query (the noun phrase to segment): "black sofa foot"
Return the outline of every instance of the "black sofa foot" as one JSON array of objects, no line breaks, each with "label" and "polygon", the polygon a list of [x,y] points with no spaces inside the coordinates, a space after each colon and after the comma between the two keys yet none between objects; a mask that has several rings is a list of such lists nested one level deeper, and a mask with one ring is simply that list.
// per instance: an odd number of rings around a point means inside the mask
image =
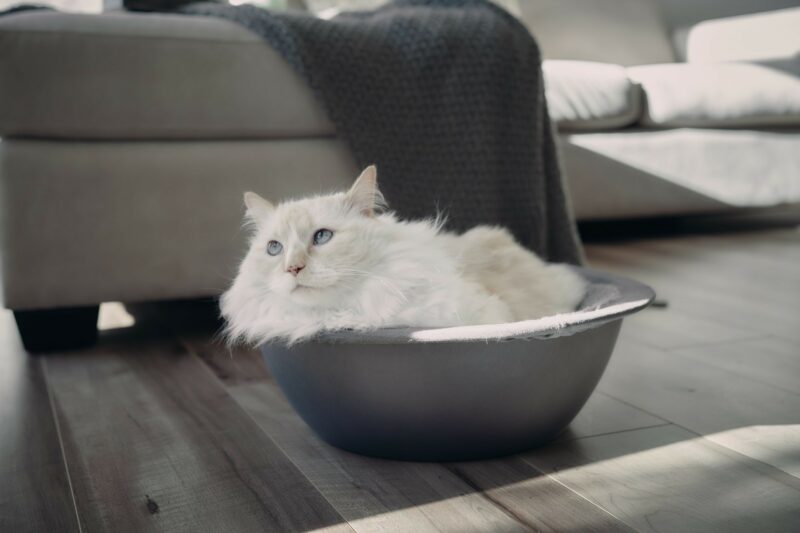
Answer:
[{"label": "black sofa foot", "polygon": [[24,347],[30,352],[42,352],[74,349],[92,346],[97,340],[97,322],[99,305],[92,306],[38,310],[14,310],[14,316]]}]

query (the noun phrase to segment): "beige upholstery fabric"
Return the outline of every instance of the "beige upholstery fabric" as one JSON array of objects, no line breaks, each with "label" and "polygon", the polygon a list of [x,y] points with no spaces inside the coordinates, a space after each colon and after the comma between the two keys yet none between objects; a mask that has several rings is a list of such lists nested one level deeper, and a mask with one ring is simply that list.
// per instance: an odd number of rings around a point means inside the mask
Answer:
[{"label": "beige upholstery fabric", "polygon": [[794,9],[790,9],[705,21],[693,27],[689,32],[687,44],[687,62],[734,61],[766,61],[798,57],[800,53],[800,7]]},{"label": "beige upholstery fabric", "polygon": [[83,15],[59,13],[30,13],[0,17],[0,136],[28,136],[94,139],[239,138],[274,138],[331,135],[335,130],[308,88],[289,66],[256,36],[230,22],[211,18],[168,15],[126,14]]},{"label": "beige upholstery fabric", "polygon": [[358,172],[347,148],[336,140],[159,142],[63,142],[4,140],[0,145],[0,201],[4,305],[16,309],[81,305],[107,301],[136,301],[216,295],[228,284],[244,248],[245,234],[242,230],[242,191],[253,190],[272,200],[348,187]]},{"label": "beige upholstery fabric", "polygon": [[529,27],[539,43],[546,59],[570,59],[613,63],[625,66],[673,61],[674,57],[667,31],[662,21],[657,4],[654,0],[524,0],[519,2],[521,20]]},{"label": "beige upholstery fabric", "polygon": [[675,129],[671,130],[629,130],[611,133],[582,133],[561,136],[561,141],[568,185],[577,217],[582,220],[603,219],[710,212],[739,207],[767,206],[800,202],[800,130],[781,131],[716,130],[706,129]]},{"label": "beige upholstery fabric", "polygon": [[578,131],[610,129],[624,127],[638,120],[641,112],[641,100],[639,87],[629,81],[624,67],[604,63],[564,60],[546,60],[543,64],[546,87],[546,96],[551,117],[562,131],[569,130]]},{"label": "beige upholstery fabric", "polygon": [[749,126],[800,125],[800,58],[794,62],[772,65],[760,65],[744,63],[701,63],[652,65],[629,68],[628,75],[644,89],[646,105],[642,122],[647,125],[668,126],[733,127]]}]

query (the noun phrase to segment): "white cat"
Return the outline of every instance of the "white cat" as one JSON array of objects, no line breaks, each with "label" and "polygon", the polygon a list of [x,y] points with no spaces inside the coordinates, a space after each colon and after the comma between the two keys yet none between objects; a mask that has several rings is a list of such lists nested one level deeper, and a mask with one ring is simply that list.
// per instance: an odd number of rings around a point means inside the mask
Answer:
[{"label": "white cat", "polygon": [[246,217],[254,229],[250,249],[231,288],[221,297],[221,311],[227,322],[227,334],[231,340],[258,343],[279,339],[291,343],[309,337],[322,330],[352,328],[358,330],[406,326],[425,328],[511,322],[573,311],[584,295],[585,281],[566,265],[547,264],[515,242],[509,232],[499,227],[479,226],[461,235],[443,231],[439,220],[400,221],[391,213],[377,214],[386,205],[377,186],[376,168],[372,165],[363,172],[348,192],[288,201],[276,206],[254,193],[245,193]]}]

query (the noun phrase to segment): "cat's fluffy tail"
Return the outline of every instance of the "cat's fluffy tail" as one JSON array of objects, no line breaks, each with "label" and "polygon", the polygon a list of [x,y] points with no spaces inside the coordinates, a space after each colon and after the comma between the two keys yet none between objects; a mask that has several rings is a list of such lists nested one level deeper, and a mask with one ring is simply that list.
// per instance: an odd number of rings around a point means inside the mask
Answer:
[{"label": "cat's fluffy tail", "polygon": [[541,260],[536,254],[521,246],[506,228],[488,226],[477,226],[460,237],[461,252],[465,276],[477,281],[491,293],[500,297],[509,307],[516,320],[525,320],[572,311],[582,299],[585,291],[586,283],[580,275],[566,265],[549,264]]}]

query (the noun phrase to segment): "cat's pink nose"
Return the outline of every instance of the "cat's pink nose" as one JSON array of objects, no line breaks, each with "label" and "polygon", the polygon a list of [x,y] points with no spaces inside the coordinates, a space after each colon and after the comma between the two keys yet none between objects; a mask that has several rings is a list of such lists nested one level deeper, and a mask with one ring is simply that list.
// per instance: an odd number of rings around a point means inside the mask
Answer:
[{"label": "cat's pink nose", "polygon": [[287,268],[287,272],[291,274],[296,277],[299,273],[300,271],[304,269],[305,265],[294,265]]}]

